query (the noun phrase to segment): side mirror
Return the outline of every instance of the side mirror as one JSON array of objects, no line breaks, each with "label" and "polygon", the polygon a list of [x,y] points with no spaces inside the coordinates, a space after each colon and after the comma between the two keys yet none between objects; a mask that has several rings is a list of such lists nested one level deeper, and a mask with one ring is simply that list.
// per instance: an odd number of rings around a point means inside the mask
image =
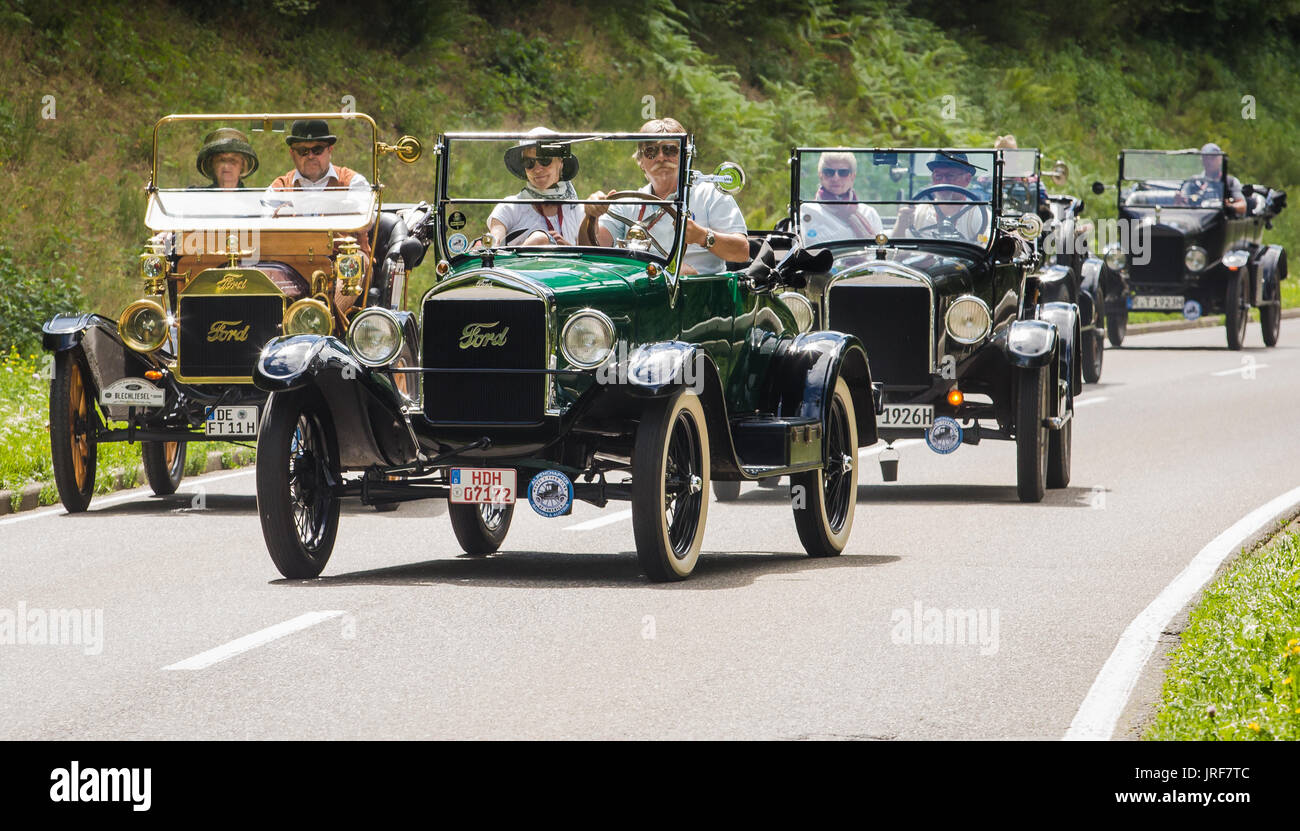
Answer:
[{"label": "side mirror", "polygon": [[1023,214],[1018,219],[1015,233],[1028,242],[1032,242],[1038,239],[1042,231],[1043,225],[1043,221],[1036,214]]},{"label": "side mirror", "polygon": [[422,146],[419,140],[412,136],[408,135],[401,137],[393,146],[382,142],[378,142],[377,149],[380,154],[393,153],[402,162],[410,164],[418,160],[422,154]]},{"label": "side mirror", "polygon": [[1094,181],[1092,185],[1092,192],[1099,195],[1104,193],[1106,186],[1102,182],[1098,181]]},{"label": "side mirror", "polygon": [[746,185],[746,175],[740,165],[732,162],[722,162],[715,170],[714,175],[718,177],[717,186],[722,190],[730,194],[739,192]]},{"label": "side mirror", "polygon": [[1049,177],[1052,182],[1058,186],[1063,186],[1068,182],[1069,170],[1067,163],[1062,160],[1057,160],[1049,173]]}]

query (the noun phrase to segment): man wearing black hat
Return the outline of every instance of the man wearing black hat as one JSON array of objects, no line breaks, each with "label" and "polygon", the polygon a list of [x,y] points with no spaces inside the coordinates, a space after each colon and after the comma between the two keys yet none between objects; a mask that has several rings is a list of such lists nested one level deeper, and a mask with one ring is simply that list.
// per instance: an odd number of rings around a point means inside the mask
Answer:
[{"label": "man wearing black hat", "polygon": [[1206,144],[1200,149],[1204,171],[1204,175],[1185,180],[1176,199],[1176,204],[1187,204],[1204,207],[1210,206],[1223,194],[1222,202],[1224,209],[1237,216],[1245,215],[1246,203],[1240,182],[1236,177],[1229,175],[1225,177],[1223,171],[1223,152],[1217,144],[1211,142]]},{"label": "man wearing black hat", "polygon": [[328,123],[320,118],[294,121],[290,133],[285,139],[292,155],[295,168],[277,178],[270,186],[270,190],[322,190],[326,188],[345,188],[351,190],[370,190],[370,185],[362,174],[345,167],[332,165],[332,148],[338,137],[330,133]]},{"label": "man wearing black hat", "polygon": [[[901,206],[891,237],[917,236],[934,237],[944,222],[952,225],[961,236],[970,241],[977,241],[981,234],[987,233],[985,222],[988,215],[978,210],[960,205],[940,204],[932,205],[921,204]],[[930,198],[943,201],[966,201],[969,197],[957,189],[968,190],[976,168],[970,164],[964,152],[939,152],[926,164],[931,172],[932,187],[946,185],[950,187],[935,191]]]}]

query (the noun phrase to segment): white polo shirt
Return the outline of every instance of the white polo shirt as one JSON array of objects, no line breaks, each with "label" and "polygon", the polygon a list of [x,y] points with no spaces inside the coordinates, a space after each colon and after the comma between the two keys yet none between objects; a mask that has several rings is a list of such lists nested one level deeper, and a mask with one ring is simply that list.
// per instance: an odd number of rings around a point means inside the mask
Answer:
[{"label": "white polo shirt", "polygon": [[509,243],[502,240],[497,244],[518,244],[534,230],[547,230],[559,233],[571,245],[578,245],[578,231],[585,213],[582,205],[560,204],[560,221],[553,215],[543,216],[536,208],[550,207],[531,203],[523,203],[515,201],[524,198],[534,198],[526,190],[496,205],[489,216],[489,225],[494,218],[505,226],[507,237],[518,231],[524,231]]},{"label": "white polo shirt", "polygon": [[[701,183],[691,188],[688,209],[689,218],[715,233],[736,233],[747,234],[747,228],[743,215],[732,196],[720,190],[711,183]],[[723,260],[701,245],[689,244],[682,260],[683,266],[689,266],[701,274],[724,273],[726,265]],[[675,229],[670,218],[663,218],[650,229],[651,235],[665,251],[671,250]],[[643,218],[643,225],[661,212],[657,206],[628,206],[620,209],[621,214]],[[600,220],[602,226],[617,240],[626,237],[627,226],[618,221],[602,216]],[[652,194],[652,186],[648,184],[638,191]],[[675,193],[666,198],[673,200]]]}]

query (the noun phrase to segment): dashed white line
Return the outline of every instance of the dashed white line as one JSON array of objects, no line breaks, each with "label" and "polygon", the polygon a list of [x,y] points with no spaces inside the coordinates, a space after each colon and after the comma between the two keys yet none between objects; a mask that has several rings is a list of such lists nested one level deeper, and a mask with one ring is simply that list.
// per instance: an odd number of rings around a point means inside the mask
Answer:
[{"label": "dashed white line", "polygon": [[1108,396],[1098,396],[1096,397],[1089,397],[1075,401],[1074,406],[1076,410],[1093,404],[1100,403],[1110,400]]},{"label": "dashed white line", "polygon": [[1241,366],[1232,369],[1213,372],[1209,374],[1217,377],[1221,376],[1236,375],[1240,375],[1260,369],[1267,368],[1269,364],[1262,364],[1246,361],[1241,364]]},{"label": "dashed white line", "polygon": [[1249,538],[1273,519],[1300,504],[1300,486],[1279,496],[1248,514],[1205,546],[1173,581],[1129,625],[1092,685],[1065,735],[1065,740],[1109,740],[1144,667],[1160,636],[1174,616],[1214,574],[1218,567]]},{"label": "dashed white line", "polygon": [[228,643],[179,662],[163,667],[163,671],[176,670],[201,670],[225,660],[327,620],[345,614],[342,610],[309,612],[292,619],[242,637]]},{"label": "dashed white line", "polygon": [[632,509],[626,509],[602,516],[597,518],[566,527],[562,530],[571,531],[583,531],[590,530],[619,522],[631,518],[632,514]]},{"label": "dashed white line", "polygon": [[[152,492],[144,489],[135,489],[127,494],[104,498],[94,498],[91,504],[92,510],[88,512],[93,514],[96,509],[152,496]],[[67,514],[63,507],[53,507],[48,509],[34,511],[16,516],[0,519],[0,526],[47,517]],[[187,484],[206,484],[253,473],[256,468],[250,467],[246,469],[217,475],[205,475],[188,480]]]}]

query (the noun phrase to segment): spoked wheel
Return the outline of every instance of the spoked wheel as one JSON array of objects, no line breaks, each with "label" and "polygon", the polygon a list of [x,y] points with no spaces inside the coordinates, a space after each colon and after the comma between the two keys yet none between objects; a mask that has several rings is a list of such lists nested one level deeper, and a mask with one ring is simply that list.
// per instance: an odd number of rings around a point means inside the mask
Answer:
[{"label": "spoked wheel", "polygon": [[1106,316],[1106,330],[1111,345],[1115,347],[1121,347],[1126,335],[1129,312],[1127,308],[1116,311],[1108,312]]},{"label": "spoked wheel", "polygon": [[698,560],[707,515],[710,468],[704,412],[698,396],[686,389],[670,397],[655,400],[643,415],[637,429],[632,462],[632,501],[634,537],[639,561],[648,578],[659,582],[685,579],[691,574]]},{"label": "spoked wheel", "polygon": [[258,440],[258,464],[256,469],[257,503],[264,536],[271,558],[284,577],[296,579],[317,577],[331,556],[340,514],[340,499],[334,488],[338,478],[333,429],[328,413],[319,398],[307,392],[274,393],[267,402],[268,412]]},{"label": "spoked wheel", "polygon": [[55,356],[54,376],[50,390],[50,440],[55,481],[61,502],[69,513],[86,511],[93,494],[97,457],[96,429],[101,422],[95,408],[94,393],[88,383],[80,362],[72,352],[62,352]]},{"label": "spoked wheel", "polygon": [[[1275,347],[1280,337],[1281,303],[1274,305],[1267,305],[1259,307],[1261,328],[1264,343],[1266,347]],[[1280,301],[1280,282],[1275,279],[1269,283],[1265,284],[1264,297],[1265,301]]]},{"label": "spoked wheel", "polygon": [[[1067,487],[1070,480],[1071,469],[1072,434],[1073,419],[1072,417],[1058,430],[1048,430],[1048,454],[1046,478],[1046,487],[1054,489]],[[1062,381],[1055,392],[1057,399],[1056,411],[1059,415],[1072,414],[1073,400],[1069,390],[1069,381]]]},{"label": "spoked wheel", "polygon": [[727,502],[736,501],[739,497],[742,482],[738,481],[713,481],[712,486],[713,494],[718,502]]},{"label": "spoked wheel", "polygon": [[857,500],[858,468],[856,417],[851,395],[846,381],[841,378],[837,380],[827,422],[827,431],[824,438],[822,469],[792,475],[792,497],[796,528],[807,553],[813,557],[826,557],[840,554],[848,541]]},{"label": "spoked wheel", "polygon": [[1019,370],[1019,389],[1017,403],[1016,438],[1017,460],[1017,488],[1019,499],[1023,502],[1040,502],[1045,495],[1048,455],[1048,429],[1042,425],[1047,409],[1049,379],[1047,367]]},{"label": "spoked wheel", "polygon": [[1225,293],[1225,325],[1228,349],[1233,350],[1240,350],[1244,345],[1249,315],[1249,307],[1245,303],[1245,283],[1242,270],[1238,270],[1230,274]]},{"label": "spoked wheel", "polygon": [[1084,332],[1081,353],[1082,362],[1081,369],[1084,381],[1088,383],[1097,383],[1101,377],[1104,358],[1105,335],[1100,328]]},{"label": "spoked wheel", "polygon": [[514,504],[478,504],[448,503],[448,513],[456,539],[466,554],[475,555],[486,555],[497,551],[504,541],[512,520]]},{"label": "spoked wheel", "polygon": [[171,442],[147,441],[142,443],[142,457],[148,483],[155,495],[163,496],[175,493],[183,477],[186,458],[187,443],[177,441]]}]

